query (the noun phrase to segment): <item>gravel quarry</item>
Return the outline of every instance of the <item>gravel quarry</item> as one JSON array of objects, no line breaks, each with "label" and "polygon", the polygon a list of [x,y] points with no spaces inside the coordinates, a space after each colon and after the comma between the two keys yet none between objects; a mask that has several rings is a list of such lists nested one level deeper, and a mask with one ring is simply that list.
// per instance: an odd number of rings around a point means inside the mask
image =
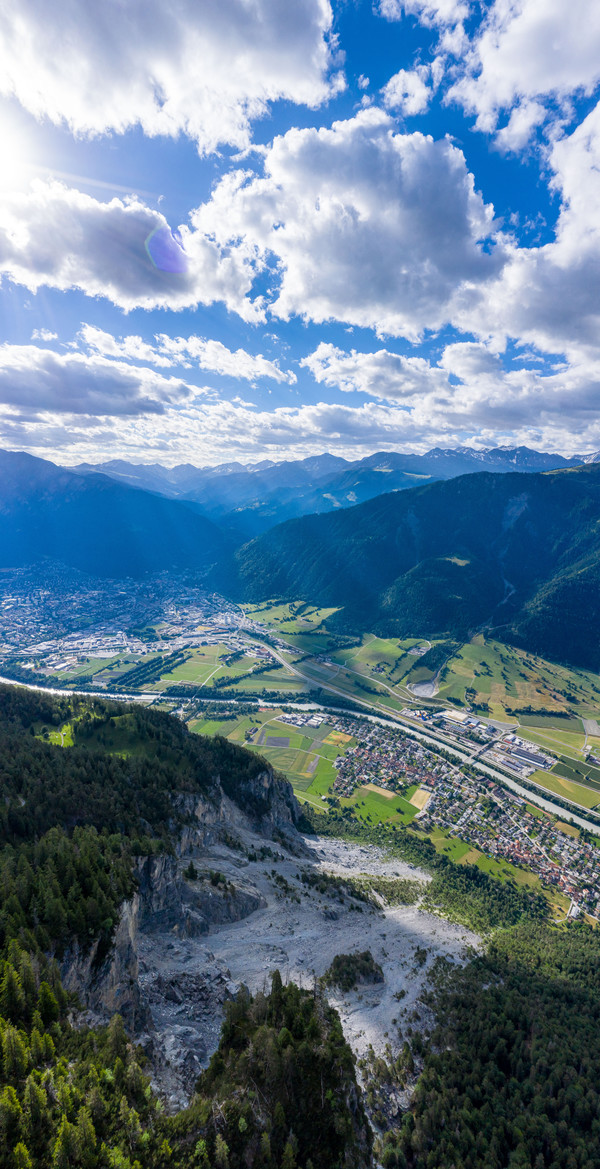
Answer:
[{"label": "gravel quarry", "polygon": [[303,873],[312,882],[322,873],[344,878],[362,875],[408,878],[428,882],[428,874],[399,860],[387,858],[379,848],[323,838],[312,838],[302,856],[293,855],[282,846],[245,830],[238,835],[246,854],[219,843],[187,850],[177,861],[180,874],[192,858],[200,873],[221,874],[234,904],[236,895],[244,906],[240,920],[212,923],[199,936],[190,936],[185,924],[141,924],[137,935],[138,981],[150,1022],[139,1040],[151,1056],[156,1082],[170,1108],[180,1108],[188,1102],[196,1079],[218,1044],[224,1004],[244,984],[252,992],[269,987],[271,973],[278,968],[283,978],[309,988],[326,971],[336,955],[370,950],[384,974],[384,982],[360,985],[348,994],[329,986],[326,995],[340,1015],[345,1036],[358,1059],[366,1054],[370,1044],[378,1055],[389,1045],[394,1055],[401,1044],[398,1027],[426,1025],[427,1010],[418,1002],[436,957],[462,963],[479,943],[477,934],[418,909],[418,905],[381,907],[340,895],[333,884],[323,892],[301,881]]}]

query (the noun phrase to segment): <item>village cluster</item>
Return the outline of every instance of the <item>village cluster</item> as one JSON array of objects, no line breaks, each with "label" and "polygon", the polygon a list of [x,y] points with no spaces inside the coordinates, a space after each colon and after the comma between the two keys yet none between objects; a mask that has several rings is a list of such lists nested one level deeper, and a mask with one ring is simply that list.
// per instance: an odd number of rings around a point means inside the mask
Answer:
[{"label": "village cluster", "polygon": [[[20,570],[3,574],[0,584],[0,673],[2,663],[17,663],[21,669],[47,676],[53,686],[56,674],[65,685],[64,674],[76,673],[81,682],[87,663],[109,662],[119,656],[141,661],[149,654],[166,654],[195,645],[226,644],[231,653],[241,650],[250,657],[266,661],[274,660],[268,646],[249,645],[237,630],[243,622],[238,611],[231,607],[219,595],[206,593],[194,584],[165,573],[140,581],[82,581],[76,574],[58,568],[48,577],[39,577],[35,570]],[[110,680],[103,676],[96,680],[97,689],[111,689]]]},{"label": "village cluster", "polygon": [[[464,770],[396,729],[348,718],[332,719],[327,720],[337,730],[353,735],[358,744],[336,760],[337,775],[333,789],[336,796],[348,797],[361,785],[371,783],[384,789],[401,793],[407,786],[419,784],[429,797],[425,807],[416,817],[424,830],[439,827],[497,861],[505,861],[536,874],[545,885],[557,888],[570,898],[569,916],[576,916],[583,911],[593,916],[600,907],[600,850],[595,841],[581,838],[578,832],[540,811],[530,812],[525,800],[491,779]],[[527,751],[527,745],[512,734],[501,738],[502,750]],[[543,755],[545,766],[553,761]]]},{"label": "village cluster", "polygon": [[483,776],[466,775],[455,768],[453,774],[431,775],[424,784],[432,792],[426,808],[420,816],[421,826],[425,829],[437,826],[444,828],[450,836],[460,838],[488,856],[532,871],[548,886],[556,887],[570,898],[569,916],[577,916],[582,910],[595,916],[600,897],[600,851],[595,841],[580,838],[578,832],[565,825],[563,831],[559,826],[560,822],[536,809],[535,814],[521,797]]}]

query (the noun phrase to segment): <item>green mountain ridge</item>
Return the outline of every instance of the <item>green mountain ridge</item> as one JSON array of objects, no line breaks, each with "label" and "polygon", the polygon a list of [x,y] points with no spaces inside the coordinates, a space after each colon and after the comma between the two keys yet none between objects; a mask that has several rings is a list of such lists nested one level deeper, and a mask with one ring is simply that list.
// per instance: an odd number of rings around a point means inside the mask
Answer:
[{"label": "green mountain ridge", "polygon": [[600,657],[600,467],[588,466],[539,474],[476,474],[385,495],[335,514],[305,517],[283,523],[239,549],[227,569],[221,566],[217,573],[223,589],[242,600],[305,599],[319,606],[340,608],[330,623],[346,630],[369,630],[390,636],[463,637],[483,627],[532,651],[576,665],[599,668]]}]

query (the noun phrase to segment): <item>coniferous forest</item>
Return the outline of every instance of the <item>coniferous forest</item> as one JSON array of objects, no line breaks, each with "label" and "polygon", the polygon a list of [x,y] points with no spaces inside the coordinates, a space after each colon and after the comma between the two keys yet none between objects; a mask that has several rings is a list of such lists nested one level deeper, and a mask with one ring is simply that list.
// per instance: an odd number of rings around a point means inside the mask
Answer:
[{"label": "coniferous forest", "polygon": [[[95,944],[100,958],[109,951],[121,903],[134,892],[136,857],[168,851],[187,816],[185,793],[215,798],[217,775],[224,790],[255,817],[262,811],[251,781],[267,766],[259,757],[222,739],[194,736],[168,715],[91,700],[57,699],[7,687],[0,689],[0,769],[3,797],[0,825],[0,1169],[197,1167],[201,1169],[351,1169],[373,1164],[372,1137],[357,1084],[354,1057],[320,987],[304,991],[274,975],[270,991],[253,995],[243,991],[227,1007],[220,1042],[187,1110],[169,1117],[149,1084],[147,1063],[117,1015],[103,1028],[82,1027],[76,1003],[61,986],[59,961],[76,941],[82,950]],[[464,968],[438,962],[427,1000],[435,1021],[430,1038],[409,1034],[410,1062],[421,1070],[410,1105],[391,1127],[376,1132],[378,1160],[388,1169],[587,1169],[600,1164],[600,937],[587,925],[554,928],[545,918],[543,899],[500,884],[477,871],[437,860],[428,842],[391,828],[382,844],[432,871],[431,907],[478,926],[488,940]],[[47,740],[70,719],[74,743],[67,750]],[[348,835],[357,828],[332,816],[329,830]],[[114,751],[116,719],[120,748],[125,735],[130,749]]]}]

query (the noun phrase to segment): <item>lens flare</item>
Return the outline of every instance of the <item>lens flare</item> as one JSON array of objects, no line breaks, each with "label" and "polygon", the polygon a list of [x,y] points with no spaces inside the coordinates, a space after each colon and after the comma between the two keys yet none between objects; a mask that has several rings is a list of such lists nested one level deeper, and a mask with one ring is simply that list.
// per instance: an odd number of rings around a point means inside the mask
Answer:
[{"label": "lens flare", "polygon": [[185,273],[188,269],[187,257],[181,242],[167,225],[159,225],[148,235],[145,241],[145,247],[148,255],[154,267],[165,272],[178,274]]}]

